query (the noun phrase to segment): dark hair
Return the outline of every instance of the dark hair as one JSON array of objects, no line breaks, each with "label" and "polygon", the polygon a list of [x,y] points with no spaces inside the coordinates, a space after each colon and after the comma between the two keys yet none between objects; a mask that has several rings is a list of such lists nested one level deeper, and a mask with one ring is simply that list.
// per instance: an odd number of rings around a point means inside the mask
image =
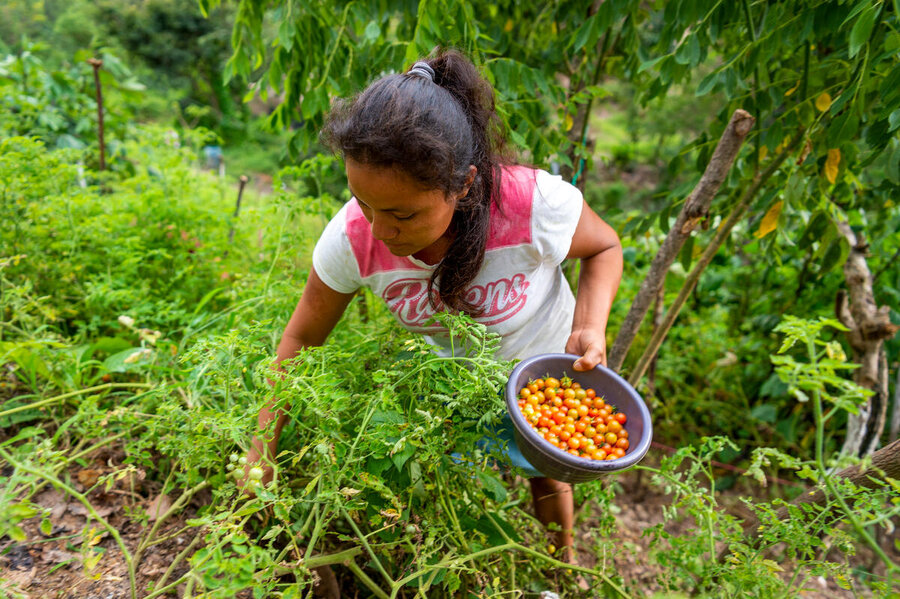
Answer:
[{"label": "dark hair", "polygon": [[429,282],[429,299],[434,306],[434,285],[438,282],[440,299],[448,309],[478,315],[481,311],[466,299],[466,288],[482,267],[489,228],[491,201],[499,202],[500,165],[511,163],[501,120],[496,112],[493,89],[470,60],[456,50],[444,50],[425,62],[434,70],[434,82],[422,72],[388,75],[376,81],[352,100],[337,102],[322,132],[322,140],[335,151],[364,165],[399,169],[429,189],[440,189],[447,195],[464,190],[471,164],[477,168],[477,174],[465,197],[458,201],[451,223],[453,239],[445,255],[435,269]]}]

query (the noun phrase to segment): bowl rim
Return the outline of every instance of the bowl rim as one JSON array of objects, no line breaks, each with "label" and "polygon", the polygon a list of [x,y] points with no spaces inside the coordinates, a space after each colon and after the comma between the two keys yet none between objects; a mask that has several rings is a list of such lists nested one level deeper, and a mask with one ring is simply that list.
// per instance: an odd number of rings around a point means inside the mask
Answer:
[{"label": "bowl rim", "polygon": [[[573,363],[582,356],[568,353],[546,353],[524,359],[515,366],[508,379],[506,387],[506,399],[508,412],[518,433],[527,440],[541,448],[541,451],[572,470],[583,472],[611,472],[627,469],[639,462],[648,451],[652,440],[652,424],[649,410],[642,398],[626,380],[613,370],[601,364],[596,365],[593,369],[613,379],[632,397],[643,422],[643,433],[639,442],[626,456],[612,461],[596,461],[574,456],[548,443],[529,425],[518,406],[518,385],[514,384],[521,372],[538,362],[550,359],[570,359]],[[585,374],[591,371],[576,371],[572,369],[575,374]]]}]

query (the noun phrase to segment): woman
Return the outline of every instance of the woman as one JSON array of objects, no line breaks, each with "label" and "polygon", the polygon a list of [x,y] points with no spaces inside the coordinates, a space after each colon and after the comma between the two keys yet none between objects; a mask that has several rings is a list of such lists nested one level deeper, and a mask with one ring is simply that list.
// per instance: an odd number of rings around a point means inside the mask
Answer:
[{"label": "woman", "polygon": [[[323,140],[344,157],[348,183],[353,196],[326,228],[315,249],[310,277],[278,347],[277,361],[293,357],[300,348],[323,344],[359,287],[367,286],[384,299],[402,326],[427,335],[432,343],[444,347],[448,339],[428,321],[437,310],[464,311],[502,336],[500,353],[507,359],[564,351],[579,355],[572,369],[584,371],[606,361],[605,327],[622,272],[622,250],[616,233],[587,206],[577,188],[548,173],[517,165],[504,154],[505,142],[491,87],[469,60],[456,51],[445,51],[430,60],[418,62],[406,73],[389,75],[374,82],[355,99],[337,104],[322,134]],[[512,461],[529,475],[536,514],[543,524],[556,523],[560,527],[551,540],[574,560],[572,528],[574,508],[571,485],[543,477],[511,446]],[[247,467],[273,457],[286,415],[266,408],[259,413],[259,429],[275,433],[254,439]],[[566,257],[582,259],[577,299],[573,295],[559,266]]]}]

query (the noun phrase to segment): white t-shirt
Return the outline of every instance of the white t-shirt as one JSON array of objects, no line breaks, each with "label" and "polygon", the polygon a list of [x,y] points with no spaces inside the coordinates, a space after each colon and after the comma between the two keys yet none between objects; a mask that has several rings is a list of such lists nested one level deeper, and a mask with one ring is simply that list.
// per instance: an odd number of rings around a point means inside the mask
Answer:
[{"label": "white t-shirt", "polygon": [[[485,310],[477,319],[502,337],[500,353],[505,359],[523,359],[542,353],[563,352],[571,331],[575,300],[559,266],[568,253],[583,204],[581,192],[557,176],[522,166],[504,167],[501,179],[501,208],[491,205],[491,220],[484,261],[480,271],[470,284],[466,299]],[[435,312],[427,298],[428,282],[435,267],[414,258],[394,256],[383,243],[375,239],[355,199],[351,199],[328,224],[314,250],[313,265],[320,279],[331,288],[342,293],[351,293],[365,286],[384,299],[395,318],[407,329],[425,334],[431,343],[449,350],[449,341],[442,327],[424,324]]]}]

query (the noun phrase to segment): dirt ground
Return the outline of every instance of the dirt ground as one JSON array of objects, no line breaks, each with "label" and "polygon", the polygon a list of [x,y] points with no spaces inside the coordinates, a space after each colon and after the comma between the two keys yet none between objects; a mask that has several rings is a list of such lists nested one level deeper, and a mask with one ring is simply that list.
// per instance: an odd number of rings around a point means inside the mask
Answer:
[{"label": "dirt ground", "polygon": [[[22,542],[15,542],[6,537],[0,542],[0,597],[19,597],[29,599],[113,599],[130,596],[127,565],[114,539],[98,527],[86,532],[87,512],[84,506],[47,486],[33,500],[51,512],[52,529],[46,534],[40,530],[40,518],[33,518],[23,523],[27,538]],[[649,560],[649,539],[641,533],[662,521],[663,508],[670,504],[670,498],[651,487],[646,478],[631,472],[618,477],[622,490],[616,497],[618,532],[617,544],[631,548],[612,557],[616,569],[629,584],[630,589],[643,589],[641,596],[650,596],[661,589],[660,578],[662,571]],[[99,514],[118,530],[122,540],[132,553],[153,522],[145,515],[155,507],[162,512],[170,498],[159,497],[159,484],[142,480],[140,475],[117,485],[108,492],[94,491],[89,497]],[[165,541],[147,548],[137,568],[138,597],[146,597],[148,585],[166,574],[173,558],[190,545],[198,530],[185,524],[208,497],[200,494],[182,512],[163,523],[157,537]],[[115,467],[115,456],[98,455],[89,468],[76,467],[68,474],[79,491],[91,486],[98,475]],[[817,578],[807,583],[804,597],[833,598],[866,596],[861,590],[854,593],[839,589],[833,581]],[[590,547],[597,519],[579,518],[577,546]],[[720,502],[741,516],[741,504],[736,499],[747,490],[721,493]],[[176,581],[187,569],[183,559],[166,578],[168,582]],[[667,531],[674,534],[685,531],[690,524],[682,522],[667,524]],[[584,566],[594,566],[597,558],[585,551],[579,557]],[[857,558],[860,564],[875,563],[867,551],[861,550]],[[885,544],[895,559],[894,539],[886,539]],[[167,597],[182,596],[184,588],[178,587]],[[660,458],[652,451],[645,459],[651,463]],[[584,514],[597,513],[589,505],[582,508]],[[82,535],[88,535],[88,544],[82,543]],[[79,549],[88,546],[89,553]]]}]

